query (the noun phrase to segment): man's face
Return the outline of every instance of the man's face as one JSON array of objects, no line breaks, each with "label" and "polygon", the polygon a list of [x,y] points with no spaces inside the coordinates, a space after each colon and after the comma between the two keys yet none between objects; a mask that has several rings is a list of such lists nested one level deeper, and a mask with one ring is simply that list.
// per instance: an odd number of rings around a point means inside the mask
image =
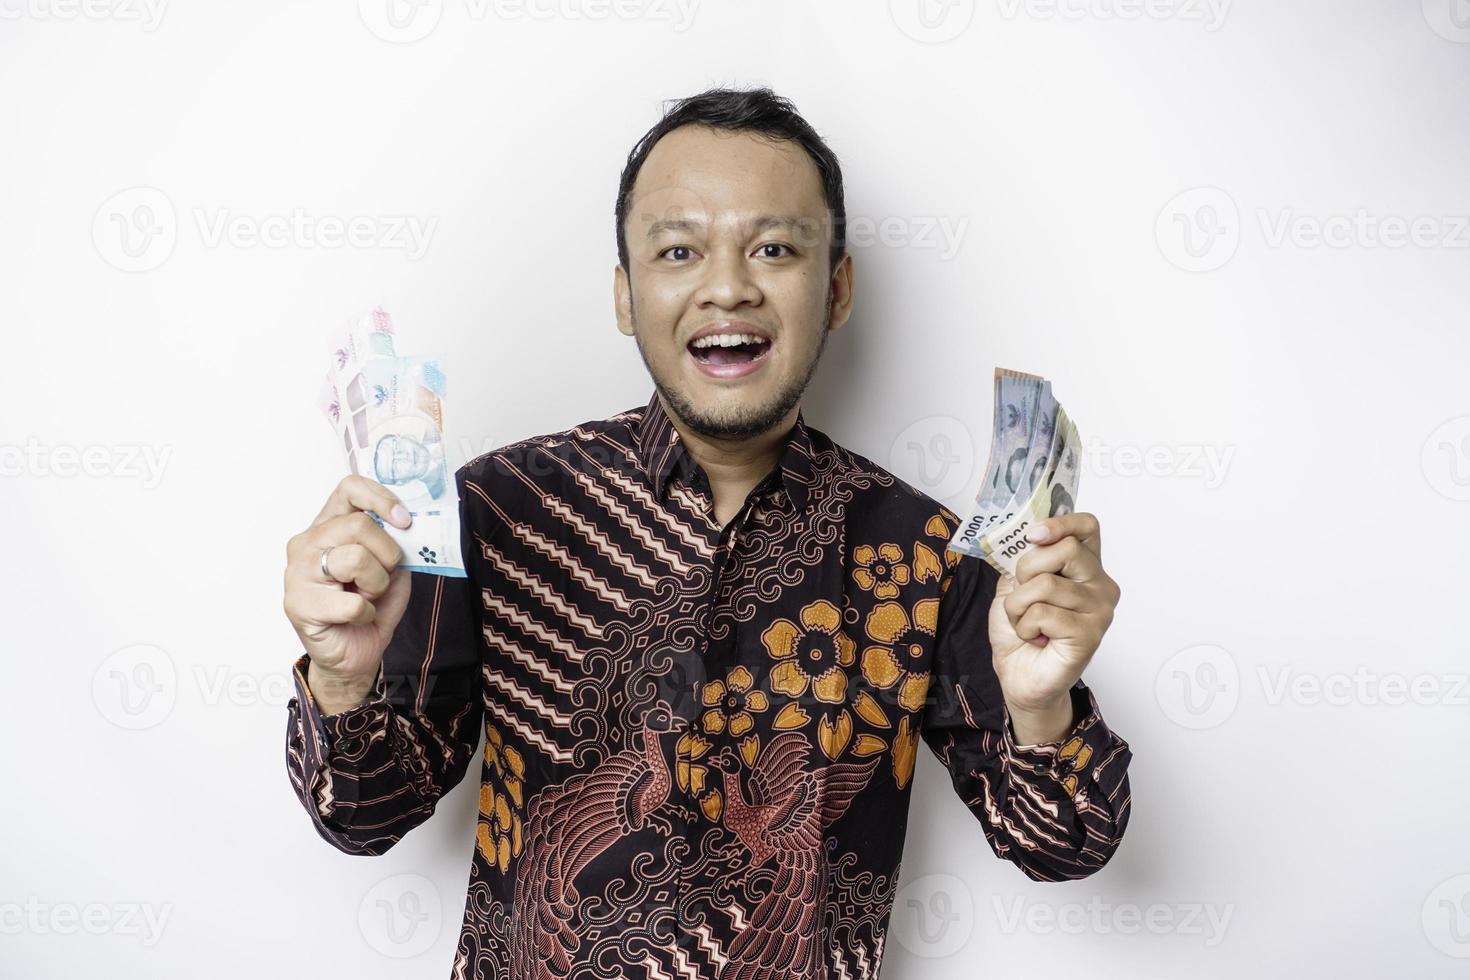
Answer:
[{"label": "man's face", "polygon": [[[846,321],[851,307],[852,260],[846,255],[835,271],[829,269],[830,222],[816,165],[797,143],[768,141],[759,136],[687,125],[663,137],[648,155],[633,188],[625,230],[630,268],[615,270],[615,289],[619,331],[634,336],[647,368],[673,414],[689,428],[710,438],[740,439],[766,432],[794,410],[818,363],[827,335]],[[711,327],[731,334],[760,334],[770,341],[736,348],[699,348],[690,343],[696,333]]]}]

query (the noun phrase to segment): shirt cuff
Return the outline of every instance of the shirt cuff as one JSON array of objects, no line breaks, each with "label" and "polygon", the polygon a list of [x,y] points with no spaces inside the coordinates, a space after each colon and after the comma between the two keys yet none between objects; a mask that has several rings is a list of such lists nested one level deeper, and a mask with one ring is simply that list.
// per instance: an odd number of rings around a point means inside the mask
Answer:
[{"label": "shirt cuff", "polygon": [[311,659],[304,652],[293,665],[292,671],[296,695],[292,700],[296,705],[300,723],[300,731],[308,776],[321,771],[334,752],[352,754],[361,750],[361,743],[368,733],[378,727],[388,707],[386,686],[382,664],[379,669],[372,694],[363,703],[338,713],[324,716],[314,700],[306,676]]},{"label": "shirt cuff", "polygon": [[1058,782],[1068,796],[1075,798],[1091,778],[1093,767],[1102,759],[1103,751],[1111,741],[1111,734],[1103,722],[1093,692],[1079,679],[1069,691],[1077,721],[1067,736],[1059,741],[1021,745],[1016,742],[1007,710],[1003,729],[1002,750],[1009,772],[1034,775]]}]

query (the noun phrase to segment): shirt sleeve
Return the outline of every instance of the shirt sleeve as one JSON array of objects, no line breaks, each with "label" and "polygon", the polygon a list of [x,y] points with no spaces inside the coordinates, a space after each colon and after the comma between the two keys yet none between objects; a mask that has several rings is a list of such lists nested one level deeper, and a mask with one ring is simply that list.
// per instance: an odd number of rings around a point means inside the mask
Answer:
[{"label": "shirt sleeve", "polygon": [[1022,745],[1016,741],[992,661],[987,618],[999,576],[985,561],[966,556],[953,565],[940,605],[930,691],[920,728],[927,744],[948,769],[956,792],[979,820],[993,852],[1017,865],[1032,880],[1049,881],[1083,878],[1102,868],[1117,848],[1128,823],[1131,799],[1127,770],[1131,756],[1129,745],[1104,724],[1094,693],[1079,679],[1070,690],[1076,721],[1071,732],[1060,742]]},{"label": "shirt sleeve", "polygon": [[292,787],[322,837],[344,853],[380,855],[431,815],[439,799],[461,781],[478,744],[482,717],[481,642],[478,591],[474,583],[470,533],[462,529],[462,551],[470,577],[456,578],[413,572],[407,608],[385,652],[373,693],[364,703],[334,715],[321,715],[307,684],[308,657],[302,653],[293,666],[295,694],[288,702],[286,761]]}]

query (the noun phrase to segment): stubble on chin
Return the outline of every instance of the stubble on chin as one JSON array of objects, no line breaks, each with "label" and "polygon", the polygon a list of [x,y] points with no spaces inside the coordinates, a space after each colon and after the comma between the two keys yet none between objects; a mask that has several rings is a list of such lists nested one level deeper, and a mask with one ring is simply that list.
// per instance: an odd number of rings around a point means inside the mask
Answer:
[{"label": "stubble on chin", "polygon": [[713,416],[692,403],[686,395],[666,382],[655,368],[644,346],[643,334],[638,325],[636,310],[630,300],[630,310],[636,344],[645,367],[673,416],[691,430],[706,438],[729,440],[738,440],[761,435],[776,426],[799,402],[814,376],[830,334],[832,297],[829,291],[818,346],[802,372],[767,402],[731,416]]}]

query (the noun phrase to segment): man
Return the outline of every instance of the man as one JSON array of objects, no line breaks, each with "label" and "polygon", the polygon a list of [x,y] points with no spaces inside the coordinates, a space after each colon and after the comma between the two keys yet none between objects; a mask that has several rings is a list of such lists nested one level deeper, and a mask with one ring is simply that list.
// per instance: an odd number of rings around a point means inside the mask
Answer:
[{"label": "man", "polygon": [[634,338],[656,389],[646,405],[486,453],[458,470],[467,580],[404,572],[398,547],[363,511],[406,524],[388,487],[358,477],[343,479],[312,526],[289,543],[285,608],[303,643],[286,737],[290,778],[321,835],[345,853],[381,854],[421,821],[460,779],[485,733],[476,846],[453,976],[550,980],[575,977],[813,978],[877,974],[896,883],[919,738],[942,760],[993,849],[1035,880],[1082,878],[1106,864],[1129,820],[1128,744],[1107,728],[1081,675],[1111,621],[1119,590],[1101,566],[1098,521],[1082,512],[1043,521],[1013,580],[945,547],[959,520],[953,512],[807,425],[798,404],[830,334],[847,322],[854,300],[854,264],[840,242],[845,213],[838,160],[788,102],[764,91],[713,90],[676,104],[630,154],[617,201],[615,300],[619,331]]}]

